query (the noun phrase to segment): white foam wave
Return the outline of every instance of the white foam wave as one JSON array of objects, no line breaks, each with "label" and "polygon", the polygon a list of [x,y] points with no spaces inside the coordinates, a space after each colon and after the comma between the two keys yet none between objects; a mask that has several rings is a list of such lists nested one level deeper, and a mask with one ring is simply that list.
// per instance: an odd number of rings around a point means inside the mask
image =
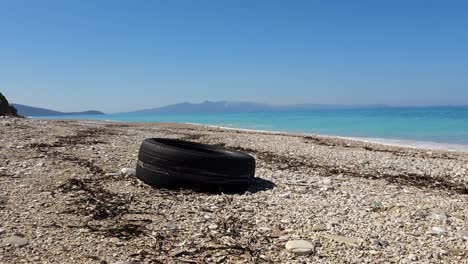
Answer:
[{"label": "white foam wave", "polygon": [[295,133],[284,131],[271,131],[267,130],[247,129],[236,128],[220,126],[212,125],[208,125],[196,123],[185,123],[188,124],[216,128],[231,130],[236,130],[241,131],[262,133],[275,134],[285,134],[309,136],[315,136],[335,138],[365,142],[391,146],[407,147],[420,149],[437,150],[451,151],[464,152],[468,152],[468,145],[448,143],[444,143],[425,141],[408,140],[400,139],[377,138],[359,137],[348,137],[329,135],[312,134],[304,133]]}]

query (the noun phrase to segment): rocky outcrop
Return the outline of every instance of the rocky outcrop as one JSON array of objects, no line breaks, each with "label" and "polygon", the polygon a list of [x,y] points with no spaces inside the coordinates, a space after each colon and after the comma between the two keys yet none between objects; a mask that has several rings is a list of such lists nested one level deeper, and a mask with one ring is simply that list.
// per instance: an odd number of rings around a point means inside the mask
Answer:
[{"label": "rocky outcrop", "polygon": [[18,116],[16,108],[10,105],[8,101],[2,93],[0,93],[0,116]]}]

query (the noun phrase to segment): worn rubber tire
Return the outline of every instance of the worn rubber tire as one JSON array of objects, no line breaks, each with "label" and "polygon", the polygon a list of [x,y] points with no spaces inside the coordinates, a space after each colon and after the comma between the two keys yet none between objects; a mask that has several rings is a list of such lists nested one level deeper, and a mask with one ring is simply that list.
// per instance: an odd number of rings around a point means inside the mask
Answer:
[{"label": "worn rubber tire", "polygon": [[136,172],[137,177],[146,183],[159,188],[173,188],[186,187],[194,189],[213,190],[226,190],[233,191],[245,189],[252,183],[255,173],[255,159],[251,156],[242,152],[226,149],[215,146],[174,139],[154,138],[144,140],[140,147]]}]

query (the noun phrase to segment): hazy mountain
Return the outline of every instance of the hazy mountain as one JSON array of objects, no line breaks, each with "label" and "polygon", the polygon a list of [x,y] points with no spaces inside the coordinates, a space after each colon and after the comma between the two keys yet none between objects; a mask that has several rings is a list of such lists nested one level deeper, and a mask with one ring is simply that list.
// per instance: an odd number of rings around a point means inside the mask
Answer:
[{"label": "hazy mountain", "polygon": [[73,115],[102,115],[105,113],[98,111],[92,110],[80,112],[63,112],[42,108],[34,107],[18,104],[12,104],[17,110],[19,115],[26,116],[52,116]]},{"label": "hazy mountain", "polygon": [[327,109],[345,109],[368,108],[382,108],[388,106],[382,105],[363,105],[359,106],[312,104],[282,105],[272,105],[248,102],[236,102],[222,101],[216,102],[207,101],[200,103],[191,103],[187,102],[160,107],[156,108],[146,109],[128,112],[130,114],[184,114],[217,113],[231,113],[279,111],[301,111]]}]

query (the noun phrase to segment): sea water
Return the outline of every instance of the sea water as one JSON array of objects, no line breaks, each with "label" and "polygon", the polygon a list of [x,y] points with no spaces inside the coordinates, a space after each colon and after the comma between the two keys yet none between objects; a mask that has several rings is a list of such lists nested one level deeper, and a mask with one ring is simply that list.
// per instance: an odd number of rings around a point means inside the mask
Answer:
[{"label": "sea water", "polygon": [[134,122],[169,122],[192,123],[233,128],[312,134],[317,134],[331,136],[337,136],[387,144],[400,145],[426,148],[468,151],[468,107],[420,107],[415,108],[332,109],[320,110],[272,112],[196,114],[116,114],[89,116],[76,116],[42,117],[40,118],[83,119],[89,119]]}]

